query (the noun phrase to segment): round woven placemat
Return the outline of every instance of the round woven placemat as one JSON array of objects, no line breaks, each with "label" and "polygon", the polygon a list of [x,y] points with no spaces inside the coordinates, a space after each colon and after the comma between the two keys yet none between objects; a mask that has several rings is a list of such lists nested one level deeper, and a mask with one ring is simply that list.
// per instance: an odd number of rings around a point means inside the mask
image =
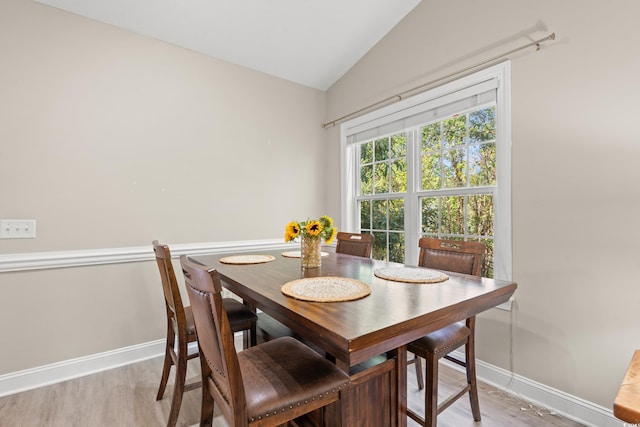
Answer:
[{"label": "round woven placemat", "polygon": [[237,255],[233,256],[229,256],[221,258],[220,261],[221,263],[230,264],[237,264],[241,265],[252,264],[256,264],[270,262],[275,260],[275,257],[271,255]]},{"label": "round woven placemat", "polygon": [[374,270],[374,275],[383,279],[401,282],[416,283],[436,283],[445,281],[449,279],[449,276],[441,272],[434,270],[423,268],[399,267],[393,268],[383,268]]},{"label": "round woven placemat", "polygon": [[[301,251],[299,250],[297,251],[292,251],[282,252],[282,256],[292,258],[300,258],[301,256]],[[327,252],[321,252],[321,256],[327,256],[330,254]]]},{"label": "round woven placemat", "polygon": [[314,302],[337,302],[350,301],[362,298],[370,294],[371,290],[368,284],[354,279],[339,277],[316,277],[312,278],[304,278],[291,281],[282,286],[281,290],[283,294],[300,300]]}]

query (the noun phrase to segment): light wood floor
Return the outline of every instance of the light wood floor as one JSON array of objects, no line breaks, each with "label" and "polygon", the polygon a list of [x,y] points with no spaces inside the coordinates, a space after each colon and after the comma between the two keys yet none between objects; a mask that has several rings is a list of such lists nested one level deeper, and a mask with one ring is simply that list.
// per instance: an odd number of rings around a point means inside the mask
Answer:
[{"label": "light wood floor", "polygon": [[[172,386],[168,386],[164,399],[156,403],[155,399],[162,366],[162,358],[157,358],[104,372],[17,394],[0,398],[0,427],[31,427],[35,426],[58,427],[131,427],[164,426],[168,417],[171,400]],[[582,425],[552,414],[547,410],[534,407],[482,383],[480,389],[480,402],[482,413],[482,422],[474,423],[467,399],[461,399],[440,415],[438,419],[438,427],[505,427],[520,426],[543,427],[547,426],[574,427]],[[177,426],[194,426],[199,422],[201,388],[185,393]],[[409,369],[408,390],[408,403],[411,408],[422,408],[424,396],[417,389],[413,367]],[[462,378],[462,374],[446,367],[441,368],[441,391],[446,393],[450,383]],[[199,367],[197,359],[190,362],[188,378],[197,379]],[[229,427],[219,413],[214,420],[214,427]],[[418,426],[412,420],[408,420],[408,427]]]}]

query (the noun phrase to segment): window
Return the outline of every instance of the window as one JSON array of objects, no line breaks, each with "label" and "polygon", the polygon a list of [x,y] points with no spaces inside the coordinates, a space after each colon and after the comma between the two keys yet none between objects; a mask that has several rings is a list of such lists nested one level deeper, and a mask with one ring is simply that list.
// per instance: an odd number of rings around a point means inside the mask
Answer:
[{"label": "window", "polygon": [[375,236],[373,258],[415,264],[418,256],[418,239],[423,236],[453,239],[483,241],[488,249],[483,275],[511,279],[510,190],[510,129],[509,66],[506,62],[365,115],[341,125],[343,186],[342,221],[344,230],[371,233]]}]

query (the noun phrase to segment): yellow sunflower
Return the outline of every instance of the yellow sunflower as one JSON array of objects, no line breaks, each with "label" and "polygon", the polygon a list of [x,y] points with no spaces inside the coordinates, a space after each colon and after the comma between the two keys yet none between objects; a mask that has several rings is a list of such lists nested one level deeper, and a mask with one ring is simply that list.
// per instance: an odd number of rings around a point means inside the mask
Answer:
[{"label": "yellow sunflower", "polygon": [[320,218],[320,222],[323,224],[324,228],[332,228],[333,226],[333,220],[330,216],[326,215],[324,215]]},{"label": "yellow sunflower", "polygon": [[326,244],[331,244],[335,238],[337,234],[338,231],[337,228],[334,227],[331,232],[331,234],[328,239],[324,240],[326,241]]},{"label": "yellow sunflower", "polygon": [[298,237],[301,231],[300,225],[297,222],[293,221],[289,223],[288,223],[286,227],[285,234],[285,241],[287,242],[293,240]]},{"label": "yellow sunflower", "polygon": [[311,236],[315,237],[319,235],[322,231],[323,227],[321,223],[319,221],[313,220],[312,221],[308,221],[305,228],[306,228],[306,233]]}]

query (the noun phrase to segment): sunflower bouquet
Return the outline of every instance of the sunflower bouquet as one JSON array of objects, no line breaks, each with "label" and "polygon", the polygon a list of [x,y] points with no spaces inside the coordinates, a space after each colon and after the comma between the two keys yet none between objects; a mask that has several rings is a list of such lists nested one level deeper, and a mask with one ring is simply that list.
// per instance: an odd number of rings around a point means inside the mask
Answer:
[{"label": "sunflower bouquet", "polygon": [[337,229],[333,224],[333,219],[326,215],[324,215],[317,219],[302,221],[292,221],[287,224],[285,231],[285,241],[289,242],[300,236],[313,239],[324,239],[327,244],[331,244],[337,235]]}]

